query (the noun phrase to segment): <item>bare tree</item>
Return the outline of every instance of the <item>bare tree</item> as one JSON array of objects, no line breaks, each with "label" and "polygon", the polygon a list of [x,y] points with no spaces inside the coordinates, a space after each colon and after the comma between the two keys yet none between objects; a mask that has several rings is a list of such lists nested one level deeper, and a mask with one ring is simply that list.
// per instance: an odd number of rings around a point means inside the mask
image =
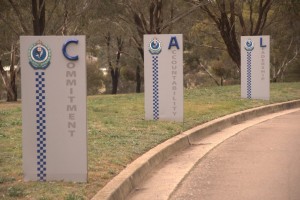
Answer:
[{"label": "bare tree", "polygon": [[[9,52],[10,56],[10,63],[9,70],[4,70],[4,67],[2,63],[2,54],[0,60],[0,70],[2,79],[6,90],[7,96],[7,101],[17,101],[17,87],[16,82],[17,74],[19,70],[19,66],[16,63],[16,53],[18,49],[14,41],[13,40],[11,47],[11,51]],[[45,26],[45,0],[32,0],[32,8],[31,13],[33,17],[33,22],[32,20],[33,27],[33,31],[34,35],[43,35]],[[21,29],[16,28],[10,23],[1,15],[2,21],[15,33],[18,38],[22,34],[29,34],[29,30],[30,30],[27,26],[26,20],[24,19],[24,15],[22,15],[20,3],[12,0],[8,0],[10,6],[15,14]]]},{"label": "bare tree", "polygon": [[[126,7],[127,16],[119,16],[120,19],[126,22],[131,28],[137,31],[131,30],[132,34],[131,39],[135,44],[137,49],[140,54],[141,58],[144,59],[144,55],[142,40],[143,42],[143,34],[154,34],[171,33],[173,24],[187,16],[198,9],[200,7],[208,3],[204,0],[199,0],[199,3],[189,9],[175,15],[174,0],[171,0],[168,9],[166,5],[166,0],[150,0],[146,11],[140,10],[141,2],[138,3],[133,0],[129,0],[124,3],[125,9]],[[145,4],[142,4],[142,7],[145,7]],[[169,13],[168,15],[164,13]]]},{"label": "bare tree", "polygon": [[[226,46],[229,55],[239,69],[241,64],[240,61],[240,50],[239,39],[241,35],[261,35],[267,25],[267,20],[268,14],[274,1],[275,0],[259,0],[258,2],[253,0],[242,0],[238,1],[232,0],[224,1],[226,0],[217,0],[213,1],[207,0],[208,4],[200,6],[202,11],[204,11],[207,15],[214,23],[216,27],[219,31],[222,38]],[[198,5],[204,1],[198,0],[186,0],[192,3]],[[248,13],[247,18],[244,9],[248,9]]]},{"label": "bare tree", "polygon": [[[15,44],[12,44],[10,54],[11,54],[10,59],[10,66],[9,71],[5,71],[3,68],[2,64],[0,62],[0,68],[1,74],[7,93],[7,101],[17,101],[17,90],[16,81],[17,73],[19,69],[19,66],[16,66],[16,51],[17,49]],[[34,35],[43,35],[45,24],[45,0],[32,0],[32,7],[33,25],[33,29]],[[22,28],[22,32],[28,34],[29,30],[26,25],[24,18],[21,13],[20,8],[13,0],[9,0],[9,2],[11,6],[16,14],[20,24]]]},{"label": "bare tree", "polygon": [[[15,53],[18,49],[14,42],[18,39],[20,35],[36,35],[55,34],[62,33],[63,35],[67,34],[71,23],[73,29],[72,33],[76,35],[77,31],[79,18],[88,10],[92,4],[93,0],[78,1],[76,0],[61,0],[47,1],[47,6],[50,5],[47,11],[47,19],[46,16],[46,0],[31,0],[31,4],[25,1],[13,0],[8,0],[0,5],[8,7],[0,15],[0,20],[7,28],[11,30],[13,37],[10,38],[12,44],[14,44],[14,50],[10,52],[13,53],[15,58]],[[16,92],[15,85],[17,73],[14,73],[15,67],[11,67],[9,75],[3,68],[3,62],[1,62],[0,70],[2,79],[4,82],[7,94],[11,96],[6,99],[11,100],[17,99],[17,93],[12,95],[13,92]],[[63,4],[63,17],[59,18],[60,14],[60,10],[56,8]],[[66,5],[73,5],[70,8]],[[1,49],[0,53],[6,50]],[[73,9],[73,13],[69,11]],[[10,64],[12,66],[12,60]],[[46,29],[48,27],[53,27]]]},{"label": "bare tree", "polygon": [[[5,12],[0,14],[0,19],[11,32],[11,36],[9,37],[11,41],[4,41],[7,43],[7,47],[5,49],[1,49],[3,53],[0,56],[0,72],[5,88],[7,96],[7,101],[17,101],[17,91],[16,80],[19,69],[19,66],[16,65],[18,57],[16,52],[18,51],[17,42],[14,41],[20,36],[18,35],[25,34],[29,34],[29,29],[26,22],[25,17],[21,11],[21,3],[17,1],[8,0],[5,5],[9,9],[5,9]],[[4,69],[3,57],[10,55],[9,64],[9,69]],[[10,47],[8,46],[10,42]]]},{"label": "bare tree", "polygon": [[[280,79],[282,80],[286,71],[287,70],[289,65],[297,59],[299,51],[297,44],[296,44],[294,48],[291,53],[291,51],[293,42],[294,42],[292,37],[291,39],[288,48],[286,49],[284,57],[280,65],[277,70],[276,70],[275,66],[274,69],[272,78],[272,82],[277,82],[279,78]],[[292,57],[289,56],[293,55],[292,56]]]},{"label": "bare tree", "polygon": [[[198,0],[202,2],[180,13],[175,13],[175,7],[176,5],[175,0],[149,0],[145,2],[142,2],[138,0],[128,0],[122,2],[122,5],[125,9],[125,14],[119,15],[117,21],[125,22],[127,29],[131,33],[130,40],[134,45],[138,52],[142,61],[144,60],[143,35],[146,34],[155,34],[170,33],[172,30],[174,22],[175,23],[187,16],[198,9],[201,6],[207,2],[204,0]],[[136,91],[140,91],[141,81],[140,69],[139,65],[136,69],[136,74],[137,86]]]},{"label": "bare tree", "polygon": [[278,17],[273,27],[277,27],[274,29],[270,28],[272,31],[273,44],[271,48],[272,52],[271,57],[271,64],[272,80],[273,82],[284,81],[285,76],[287,71],[291,68],[295,68],[299,67],[296,63],[299,58],[300,34],[300,24],[299,20],[297,20],[300,16],[299,14],[300,6],[299,2],[292,0],[285,0],[277,3],[276,6],[278,9]]},{"label": "bare tree", "polygon": [[7,101],[9,102],[13,101],[17,101],[17,94],[16,77],[19,70],[19,68],[15,66],[16,49],[15,45],[12,45],[11,47],[11,51],[6,54],[10,54],[10,63],[9,70],[4,70],[4,66],[2,64],[2,56],[1,54],[0,61],[0,71],[3,82],[7,93]]}]

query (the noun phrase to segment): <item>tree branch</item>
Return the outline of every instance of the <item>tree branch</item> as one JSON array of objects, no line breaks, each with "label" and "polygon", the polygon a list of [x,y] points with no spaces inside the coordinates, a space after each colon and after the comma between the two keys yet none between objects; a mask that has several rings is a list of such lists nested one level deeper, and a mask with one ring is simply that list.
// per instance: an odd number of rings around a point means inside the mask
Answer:
[{"label": "tree branch", "polygon": [[136,57],[129,53],[124,51],[120,51],[120,53],[124,54],[133,59],[140,63],[142,66],[144,64],[142,60],[141,62],[141,59],[137,57]]},{"label": "tree branch", "polygon": [[295,47],[294,55],[289,61],[288,59],[288,55],[290,55],[289,49],[290,49],[293,43],[293,38],[291,38],[290,43],[286,51],[286,53],[281,65],[277,72],[277,74],[276,72],[273,78],[273,81],[276,82],[279,76],[283,74],[286,70],[289,64],[293,62],[298,56],[298,48],[297,43]]},{"label": "tree branch", "polygon": [[191,42],[187,41],[189,40],[184,40],[185,43],[192,44],[196,47],[204,47],[218,50],[223,51],[227,51],[227,49],[219,47],[206,44],[198,44]]},{"label": "tree branch", "polygon": [[16,14],[19,21],[22,29],[25,34],[28,34],[29,32],[25,25],[25,24],[19,9],[18,8],[14,3],[12,0],[8,0]]},{"label": "tree branch", "polygon": [[210,78],[214,80],[215,83],[219,86],[220,86],[219,82],[215,79],[213,75],[207,70],[201,62],[200,61],[199,65],[210,77]]},{"label": "tree branch", "polygon": [[160,27],[161,31],[165,30],[167,28],[172,25],[176,22],[189,15],[198,9],[207,4],[206,2],[206,4],[202,3],[204,4],[199,4],[193,7],[189,10],[181,13],[175,17],[171,18],[170,20],[165,23]]},{"label": "tree branch", "polygon": [[15,28],[11,26],[11,22],[10,24],[0,12],[0,19],[14,32],[18,37],[20,34]]},{"label": "tree branch", "polygon": [[257,21],[255,30],[253,34],[254,35],[258,35],[262,34],[264,27],[265,22],[267,18],[267,13],[269,12],[271,5],[274,2],[271,0],[266,0],[265,4],[263,4],[263,0],[260,0],[259,5],[259,15]]},{"label": "tree branch", "polygon": [[238,15],[239,20],[242,30],[242,34],[240,35],[246,35],[247,31],[247,30],[244,19],[243,14],[243,9],[244,1],[242,0],[240,2],[238,13],[237,15]]}]

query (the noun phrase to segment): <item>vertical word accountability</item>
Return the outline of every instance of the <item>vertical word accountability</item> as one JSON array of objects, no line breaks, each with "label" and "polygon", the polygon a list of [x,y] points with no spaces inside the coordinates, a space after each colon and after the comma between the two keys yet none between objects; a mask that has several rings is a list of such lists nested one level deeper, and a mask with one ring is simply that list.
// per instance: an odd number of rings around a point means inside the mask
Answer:
[{"label": "vertical word accountability", "polygon": [[[172,75],[172,85],[171,83],[172,89],[171,87],[172,93],[172,112],[174,116],[175,117],[177,113],[177,108],[178,108],[176,96],[177,96],[178,77],[177,54],[178,49],[179,51],[179,46],[176,37],[171,37],[171,38],[168,49],[171,50],[172,54],[171,62],[172,70],[171,77]],[[177,48],[174,48],[175,47]]]}]

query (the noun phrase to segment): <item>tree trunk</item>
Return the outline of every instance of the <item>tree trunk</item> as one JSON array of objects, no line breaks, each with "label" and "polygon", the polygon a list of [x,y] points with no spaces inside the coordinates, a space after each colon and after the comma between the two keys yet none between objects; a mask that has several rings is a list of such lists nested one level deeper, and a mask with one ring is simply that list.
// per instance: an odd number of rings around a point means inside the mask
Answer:
[{"label": "tree trunk", "polygon": [[17,89],[16,82],[17,70],[15,68],[15,47],[13,44],[11,50],[11,54],[10,63],[11,61],[10,68],[10,84],[12,92],[12,95],[11,100],[13,101],[17,101]]},{"label": "tree trunk", "polygon": [[8,88],[9,91],[7,91],[7,102],[12,102],[17,101],[17,96],[11,88]]},{"label": "tree trunk", "polygon": [[45,24],[45,0],[32,0],[32,9],[33,21],[33,25],[34,35],[42,35],[44,34]]},{"label": "tree trunk", "polygon": [[140,67],[141,66],[137,65],[136,70],[136,93],[141,93],[141,78],[140,71]]},{"label": "tree trunk", "polygon": [[112,86],[112,90],[111,94],[117,94],[118,85],[119,77],[119,68],[112,68],[109,70],[111,70]]},{"label": "tree trunk", "polygon": [[111,37],[109,31],[106,36],[105,36],[107,48],[107,59],[111,75],[112,81],[112,90],[111,94],[117,94],[118,85],[120,73],[120,66],[119,68],[121,55],[123,45],[123,41],[121,37],[117,37],[117,48],[118,48],[116,56],[116,61],[115,68],[113,65],[111,61],[110,52]]}]

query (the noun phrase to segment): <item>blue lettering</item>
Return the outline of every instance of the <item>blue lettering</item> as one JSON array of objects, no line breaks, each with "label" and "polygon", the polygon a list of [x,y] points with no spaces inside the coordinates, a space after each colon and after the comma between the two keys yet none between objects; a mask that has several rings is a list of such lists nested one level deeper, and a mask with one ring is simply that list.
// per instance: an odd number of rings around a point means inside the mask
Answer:
[{"label": "blue lettering", "polygon": [[264,48],[265,47],[268,45],[263,45],[263,39],[264,38],[260,37],[260,47]]},{"label": "blue lettering", "polygon": [[78,40],[76,39],[71,39],[69,40],[65,43],[64,44],[62,50],[63,54],[65,57],[66,58],[69,60],[73,60],[71,61],[77,60],[79,59],[78,55],[72,56],[67,53],[67,46],[72,43],[78,44]]},{"label": "blue lettering", "polygon": [[168,49],[171,49],[171,47],[175,46],[178,50],[179,48],[178,42],[176,36],[173,37],[171,37]]}]

